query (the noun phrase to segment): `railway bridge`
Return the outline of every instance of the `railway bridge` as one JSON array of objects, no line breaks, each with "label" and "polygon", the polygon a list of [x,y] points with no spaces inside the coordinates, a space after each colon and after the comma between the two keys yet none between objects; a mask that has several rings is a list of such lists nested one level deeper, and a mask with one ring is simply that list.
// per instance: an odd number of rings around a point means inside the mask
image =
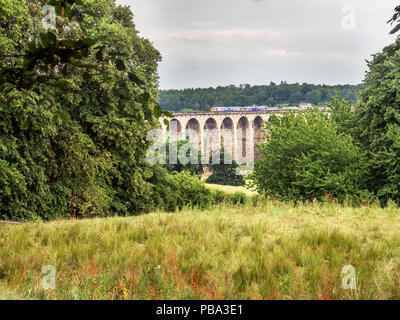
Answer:
[{"label": "railway bridge", "polygon": [[[166,141],[167,137],[172,141],[189,139],[195,147],[200,150],[205,158],[209,159],[210,152],[220,150],[222,146],[239,164],[254,163],[254,158],[259,156],[256,145],[264,140],[264,123],[268,122],[272,114],[280,114],[281,110],[267,110],[269,111],[217,112],[181,112],[173,113],[173,118],[166,118],[164,117],[160,119],[161,127],[160,141]],[[164,119],[169,120],[169,125],[164,125]]]}]

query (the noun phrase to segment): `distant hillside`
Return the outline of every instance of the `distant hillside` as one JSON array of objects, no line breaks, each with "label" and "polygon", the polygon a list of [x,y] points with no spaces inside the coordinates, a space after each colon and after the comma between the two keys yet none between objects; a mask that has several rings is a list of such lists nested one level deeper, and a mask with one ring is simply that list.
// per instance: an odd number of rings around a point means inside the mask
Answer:
[{"label": "distant hillside", "polygon": [[239,86],[232,85],[223,87],[200,89],[168,90],[160,90],[160,104],[163,109],[171,111],[187,111],[191,110],[202,111],[208,111],[211,107],[218,106],[240,106],[263,105],[271,106],[282,105],[296,105],[302,103],[311,103],[315,105],[321,105],[331,100],[331,97],[336,95],[337,93],[345,99],[350,101],[357,102],[359,92],[363,89],[363,85],[338,85],[334,86],[306,84],[289,84],[283,82],[280,84],[270,83],[270,85],[252,86],[247,84]]}]

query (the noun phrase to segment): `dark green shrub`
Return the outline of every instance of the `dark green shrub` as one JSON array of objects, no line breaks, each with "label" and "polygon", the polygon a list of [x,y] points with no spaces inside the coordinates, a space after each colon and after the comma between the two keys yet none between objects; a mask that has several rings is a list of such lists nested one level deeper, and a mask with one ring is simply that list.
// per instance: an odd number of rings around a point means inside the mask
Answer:
[{"label": "dark green shrub", "polygon": [[[151,182],[153,186],[151,196],[151,201],[148,208],[151,210],[157,209],[171,211],[182,209],[185,207],[197,207],[204,209],[216,202],[215,193],[204,184],[197,176],[193,176],[191,173],[184,171],[172,174],[168,173],[166,169],[158,165],[154,166],[154,174]],[[219,195],[217,200],[223,202]]]},{"label": "dark green shrub", "polygon": [[[164,166],[167,170],[170,173],[186,171],[191,173],[193,175],[203,175],[204,171],[203,165],[201,159],[201,152],[197,149],[194,146],[189,140],[180,140],[171,142],[168,140],[163,146],[159,146],[161,150],[166,149],[166,163]],[[169,157],[170,152],[176,155],[177,159],[177,164],[172,164]],[[181,160],[190,162],[188,163],[182,163]]]},{"label": "dark green shrub", "polygon": [[220,190],[213,189],[211,190],[212,194],[212,204],[219,204],[224,202],[226,198],[226,193]]},{"label": "dark green shrub", "polygon": [[212,191],[207,187],[203,181],[202,181],[196,176],[191,175],[189,172],[183,171],[184,172],[177,173],[173,175],[173,180],[177,183],[178,187],[177,193],[176,195],[178,199],[178,208],[182,208],[185,206],[195,206],[203,209],[207,207],[211,204],[213,200],[212,195]]},{"label": "dark green shrub", "polygon": [[[220,159],[219,164],[211,164],[210,168],[213,173],[206,181],[206,183],[213,184],[225,185],[234,186],[245,186],[245,181],[242,175],[237,175],[236,171],[239,167],[237,163],[233,160],[231,155],[224,151],[222,148],[219,152]],[[218,152],[214,152],[210,159],[210,163],[213,163],[213,157],[217,156]]]},{"label": "dark green shrub", "polygon": [[158,210],[173,211],[179,209],[181,201],[179,198],[179,186],[177,181],[171,173],[170,175],[165,168],[160,165],[156,165],[152,168],[154,173],[152,178],[150,181],[152,185],[151,195],[151,199],[147,207],[147,211],[154,210]]},{"label": "dark green shrub", "polygon": [[247,197],[245,193],[241,192],[235,192],[231,197],[231,201],[234,205],[238,205],[245,204],[247,201]]}]

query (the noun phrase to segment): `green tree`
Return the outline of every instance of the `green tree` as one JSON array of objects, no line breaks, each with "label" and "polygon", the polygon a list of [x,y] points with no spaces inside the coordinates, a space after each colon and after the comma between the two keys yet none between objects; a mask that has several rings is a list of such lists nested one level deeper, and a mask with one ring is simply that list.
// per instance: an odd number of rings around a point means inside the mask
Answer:
[{"label": "green tree", "polygon": [[[189,140],[180,140],[171,142],[167,141],[161,149],[166,150],[166,163],[164,166],[169,173],[174,173],[179,172],[186,171],[194,175],[201,176],[204,172],[204,168],[201,161],[202,160],[201,153]],[[174,155],[175,161],[177,163],[171,163],[172,159],[170,158],[170,154]]]},{"label": "green tree", "polygon": [[[380,54],[374,56],[374,58],[369,64],[369,71],[366,76],[365,83],[366,88],[361,94],[361,100],[356,112],[358,121],[360,126],[359,139],[362,146],[368,151],[369,155],[371,172],[369,188],[374,191],[384,205],[390,198],[400,204],[400,187],[399,183],[400,179],[400,106],[400,76],[397,71],[400,66],[400,50],[396,50],[394,54],[383,59]],[[400,45],[400,39],[396,41]]]},{"label": "green tree", "polygon": [[321,105],[328,102],[336,93],[354,103],[358,101],[358,93],[364,87],[361,85],[354,86],[348,85],[340,85],[334,86],[302,84],[290,84],[283,82],[278,85],[274,84],[258,86],[243,85],[238,87],[232,85],[224,87],[201,89],[167,90],[160,90],[159,102],[162,107],[168,110],[175,111],[180,111],[184,109],[191,109],[207,111],[212,107],[218,106],[263,105],[267,105],[271,106],[278,105],[295,105],[306,102]]},{"label": "green tree", "polygon": [[[112,161],[107,153],[101,152],[90,139],[82,135],[77,124],[70,121],[70,117],[56,97],[63,94],[67,81],[64,76],[66,68],[82,69],[84,60],[90,55],[89,49],[93,43],[75,28],[72,19],[75,15],[67,9],[79,5],[79,1],[59,2],[63,3],[64,13],[60,12],[60,8],[55,2],[57,14],[57,28],[48,30],[42,28],[42,5],[40,1],[0,0],[0,28],[0,158],[2,177],[0,181],[0,217],[12,219],[28,219],[40,216],[46,218],[64,214],[68,206],[70,214],[75,214],[77,207],[86,214],[103,214],[102,207],[106,207],[110,199],[97,182],[112,165]],[[70,175],[70,184],[61,186],[57,183],[66,175]],[[82,58],[81,63],[74,63],[72,59]],[[78,198],[82,199],[77,206]]]},{"label": "green tree", "polygon": [[[365,90],[361,92],[360,104],[356,108],[356,120],[358,124],[357,136],[361,145],[368,153],[370,172],[368,186],[370,190],[374,192],[384,206],[390,198],[400,204],[400,187],[399,183],[400,179],[400,118],[400,77],[397,71],[400,66],[400,38],[397,38],[396,42],[384,48],[380,53],[373,55],[373,59],[368,64],[369,70],[364,81],[365,86]],[[393,24],[397,23],[392,30],[391,34],[397,33],[400,29],[400,6],[396,6],[393,18],[388,22]]]},{"label": "green tree", "polygon": [[260,151],[264,158],[256,160],[254,173],[251,177],[254,185],[260,192],[264,192],[269,196],[275,197],[284,200],[322,200],[327,196],[343,201],[348,197],[357,199],[365,193],[364,179],[366,174],[365,159],[362,150],[353,143],[353,139],[345,133],[341,133],[333,121],[329,120],[329,117],[317,109],[309,109],[296,115],[292,111],[287,112],[280,117],[273,116],[270,125],[270,133],[266,143],[260,145]]},{"label": "green tree", "polygon": [[347,101],[338,95],[335,97],[333,97],[331,101],[326,105],[327,111],[329,111],[331,115],[331,120],[335,123],[337,127],[339,132],[351,135],[352,137],[356,139],[358,133],[356,128],[357,126],[357,121],[355,112],[351,101]]},{"label": "green tree", "polygon": [[[160,55],[147,40],[139,37],[132,19],[132,13],[128,8],[117,6],[113,0],[88,0],[76,7],[81,15],[79,20],[74,20],[67,7],[75,1],[54,1],[57,11],[57,30],[43,32],[41,28],[42,1],[0,0],[2,5],[0,47],[2,58],[0,62],[2,86],[0,93],[0,217],[9,219],[54,218],[60,216],[95,216],[111,214],[133,214],[147,209],[152,206],[151,192],[154,169],[146,161],[146,152],[149,146],[146,137],[148,130],[155,128],[162,111],[156,102],[158,81],[157,70]],[[47,61],[49,56],[56,58],[52,63]],[[38,52],[47,53],[42,57]]]},{"label": "green tree", "polygon": [[[206,181],[206,183],[223,185],[236,186],[245,186],[245,181],[242,175],[237,175],[236,171],[239,167],[237,163],[233,160],[232,156],[223,149],[218,152],[214,152],[210,158],[210,167],[212,174]],[[214,158],[219,156],[219,163],[214,163]]]}]

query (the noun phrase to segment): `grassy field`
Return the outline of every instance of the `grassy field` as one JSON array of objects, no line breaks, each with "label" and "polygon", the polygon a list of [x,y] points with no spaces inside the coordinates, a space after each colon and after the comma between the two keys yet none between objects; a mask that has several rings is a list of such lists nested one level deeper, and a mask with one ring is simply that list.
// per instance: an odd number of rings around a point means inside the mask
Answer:
[{"label": "grassy field", "polygon": [[[21,225],[0,225],[0,297],[4,299],[227,299],[400,299],[400,211],[395,207],[384,209],[368,207],[362,208],[345,208],[330,204],[322,205],[314,204],[297,206],[268,202],[253,207],[249,205],[242,207],[218,207],[202,212],[194,210],[171,214],[157,213],[136,217],[99,219],[78,221],[59,221],[48,223],[32,223]],[[57,270],[56,290],[44,291],[41,287],[41,270],[44,265],[54,265]],[[354,265],[357,273],[357,291],[342,289],[342,267],[346,265]]]},{"label": "grassy field", "polygon": [[249,196],[253,196],[258,194],[257,193],[256,191],[249,190],[248,188],[239,186],[228,186],[213,184],[205,184],[209,187],[213,189],[217,189],[228,193],[232,193],[241,192]]}]

